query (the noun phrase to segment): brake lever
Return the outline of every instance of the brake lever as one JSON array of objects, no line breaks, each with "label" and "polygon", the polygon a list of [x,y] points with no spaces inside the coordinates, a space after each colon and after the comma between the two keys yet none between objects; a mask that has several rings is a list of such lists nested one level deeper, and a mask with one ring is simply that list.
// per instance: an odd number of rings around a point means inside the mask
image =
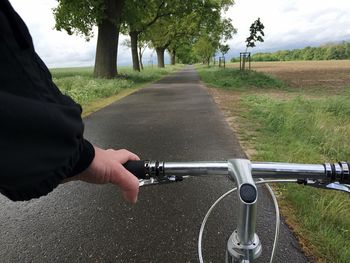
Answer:
[{"label": "brake lever", "polygon": [[345,184],[341,184],[337,182],[333,182],[335,183],[331,183],[326,186],[327,188],[328,189],[341,191],[345,192],[350,193],[350,186]]},{"label": "brake lever", "polygon": [[169,176],[166,176],[152,177],[149,179],[140,179],[139,182],[139,186],[147,186],[160,184],[164,184],[178,182],[182,181],[183,179],[189,177],[187,176],[182,176],[173,175]]},{"label": "brake lever", "polygon": [[342,184],[338,182],[333,182],[331,183],[318,180],[308,179],[298,179],[297,183],[300,184],[302,184],[316,188],[324,189],[329,190],[335,190],[350,193],[350,185],[346,184]]}]

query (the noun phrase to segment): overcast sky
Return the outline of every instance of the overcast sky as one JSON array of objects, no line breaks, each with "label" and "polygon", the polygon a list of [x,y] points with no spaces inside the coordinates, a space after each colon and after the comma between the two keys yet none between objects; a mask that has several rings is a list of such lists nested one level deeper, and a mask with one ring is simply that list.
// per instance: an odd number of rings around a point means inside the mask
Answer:
[{"label": "overcast sky", "polygon": [[[245,40],[249,33],[249,25],[259,17],[265,26],[265,42],[257,44],[253,51],[273,51],[281,49],[305,47],[309,45],[314,46],[330,42],[346,40],[350,40],[350,0],[344,0],[245,0],[236,0],[236,4],[225,15],[231,18],[238,32],[229,43],[231,48],[230,55],[237,56],[239,51],[245,50]],[[87,42],[83,37],[70,36],[63,32],[54,31],[54,19],[51,11],[57,4],[57,0],[37,0],[33,1],[23,0],[9,0],[26,23],[32,35],[36,50],[49,67],[89,66],[93,65],[96,46],[96,37]],[[120,46],[118,56],[118,64],[123,65],[131,64],[130,50]],[[145,63],[150,60],[151,55],[155,58],[154,52],[148,51],[145,55]],[[127,37],[121,35],[120,42]]]}]

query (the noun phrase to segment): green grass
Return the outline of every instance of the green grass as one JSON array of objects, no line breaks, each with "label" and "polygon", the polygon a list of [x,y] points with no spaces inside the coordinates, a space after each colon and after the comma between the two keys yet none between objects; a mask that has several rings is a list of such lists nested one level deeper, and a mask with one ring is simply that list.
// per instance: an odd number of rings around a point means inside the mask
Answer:
[{"label": "green grass", "polygon": [[[241,104],[240,119],[244,132],[255,135],[250,137],[249,142],[257,151],[254,160],[265,161],[316,163],[350,160],[350,125],[348,121],[350,114],[350,88],[340,96],[319,96],[307,97],[301,93],[298,97],[295,92],[289,98],[281,100],[277,97],[252,94],[249,90],[251,86],[260,87],[259,83],[252,85],[248,82],[240,87],[241,95]],[[350,202],[348,194],[333,191],[323,190],[297,185],[283,185],[277,189],[282,193],[282,203],[286,208],[283,213],[288,218],[297,234],[317,258],[322,262],[350,262]],[[230,74],[217,69],[209,69],[205,70],[212,76],[206,77],[201,68],[202,74],[202,80],[212,86],[223,88],[222,78]],[[242,80],[229,80],[228,83],[236,83]],[[231,78],[236,78],[238,75],[231,74]],[[278,92],[280,86],[276,85]],[[289,94],[288,89],[283,90]]]},{"label": "green grass", "polygon": [[134,72],[132,69],[124,67],[119,68],[120,77],[111,80],[105,79],[97,79],[92,77],[92,68],[76,68],[56,69],[52,69],[51,72],[53,76],[53,80],[59,88],[61,92],[73,98],[77,102],[82,105],[83,109],[88,104],[98,99],[105,98],[115,95],[127,89],[135,88],[150,82],[155,81],[168,74],[182,67],[182,65],[177,65],[175,66],[168,66],[162,69],[146,67],[144,71],[140,72]]},{"label": "green grass", "polygon": [[300,97],[284,101],[280,101],[262,96],[250,96],[243,97],[243,105],[249,108],[247,118],[259,123],[259,133],[263,138],[256,143],[259,153],[256,157],[263,159],[273,159],[281,161],[301,161],[306,162],[321,161],[350,160],[350,141],[347,139],[350,135],[350,126],[347,121],[350,108],[350,104],[346,102],[346,98],[340,97],[313,99],[308,99]]},{"label": "green grass", "polygon": [[209,67],[197,66],[197,71],[203,81],[212,87],[221,88],[229,90],[240,90],[251,87],[264,88],[284,88],[283,82],[277,79],[262,73],[254,71],[241,71],[237,69],[229,68],[224,69],[216,67]]},{"label": "green grass", "polygon": [[[280,101],[266,97],[252,96],[244,96],[242,103],[248,110],[245,115],[248,121],[253,121],[258,124],[257,137],[254,143],[257,150],[256,160],[290,162],[313,163],[350,160],[350,124],[347,122],[350,110],[349,97],[343,96],[339,97],[314,99],[307,99],[300,97],[285,101]],[[350,262],[350,202],[348,194],[330,191],[323,191],[295,185],[287,185],[282,188],[284,200],[293,207],[294,222],[298,222],[297,230],[318,257],[328,262]]]}]

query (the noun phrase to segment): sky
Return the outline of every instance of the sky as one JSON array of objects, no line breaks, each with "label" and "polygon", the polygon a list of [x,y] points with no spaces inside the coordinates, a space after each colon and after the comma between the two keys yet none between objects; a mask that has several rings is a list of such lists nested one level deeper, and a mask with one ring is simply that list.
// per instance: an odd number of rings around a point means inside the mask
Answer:
[{"label": "sky", "polygon": [[[302,48],[308,46],[317,46],[327,43],[346,40],[350,41],[350,0],[344,0],[243,0],[236,0],[234,5],[223,15],[232,19],[234,27],[239,31],[228,43],[231,49],[228,56],[237,56],[239,52],[245,50],[245,39],[249,36],[249,26],[259,17],[265,26],[265,43],[257,43],[257,47],[250,50],[254,53],[259,52],[269,52],[284,49]],[[64,32],[54,30],[55,21],[51,9],[58,5],[56,0],[37,0],[33,1],[23,0],[10,0],[12,5],[26,23],[32,36],[36,50],[39,55],[49,67],[60,67],[93,66],[96,48],[96,36],[88,42],[81,36],[70,36]],[[119,45],[118,58],[118,65],[131,65],[131,54],[129,49]],[[143,57],[146,65],[151,59],[156,60],[156,53],[148,49]],[[120,35],[119,44],[128,37]]]}]

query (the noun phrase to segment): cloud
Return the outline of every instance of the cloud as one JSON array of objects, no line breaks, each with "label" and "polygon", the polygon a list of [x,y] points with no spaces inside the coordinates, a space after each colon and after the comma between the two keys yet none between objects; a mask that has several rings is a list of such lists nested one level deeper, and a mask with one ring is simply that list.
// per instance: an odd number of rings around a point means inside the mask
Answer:
[{"label": "cloud", "polygon": [[301,48],[309,45],[314,46],[329,42],[335,42],[350,39],[350,30],[348,26],[350,23],[350,1],[342,0],[324,1],[326,0],[310,0],[306,1],[298,0],[291,1],[283,0],[267,0],[263,1],[253,0],[236,0],[236,4],[231,8],[226,15],[232,18],[234,26],[238,29],[238,33],[229,43],[232,49],[230,55],[237,56],[239,51],[245,51],[245,40],[249,33],[249,27],[253,21],[260,17],[265,26],[265,39],[264,43],[257,43],[257,47],[251,50],[254,52],[273,51],[283,49]]},{"label": "cloud", "polygon": [[[54,30],[55,21],[52,13],[52,9],[57,6],[57,1],[53,0],[38,0],[34,2],[22,0],[12,0],[11,3],[15,9],[20,15],[27,25],[31,33],[36,51],[46,64],[50,67],[64,67],[87,66],[94,66],[97,38],[97,30],[95,27],[94,32],[95,36],[91,40],[87,42],[84,37],[75,35],[68,35],[67,33]],[[125,49],[121,44],[126,37],[121,34],[119,40],[118,65],[127,65],[131,63],[130,51]]]}]

